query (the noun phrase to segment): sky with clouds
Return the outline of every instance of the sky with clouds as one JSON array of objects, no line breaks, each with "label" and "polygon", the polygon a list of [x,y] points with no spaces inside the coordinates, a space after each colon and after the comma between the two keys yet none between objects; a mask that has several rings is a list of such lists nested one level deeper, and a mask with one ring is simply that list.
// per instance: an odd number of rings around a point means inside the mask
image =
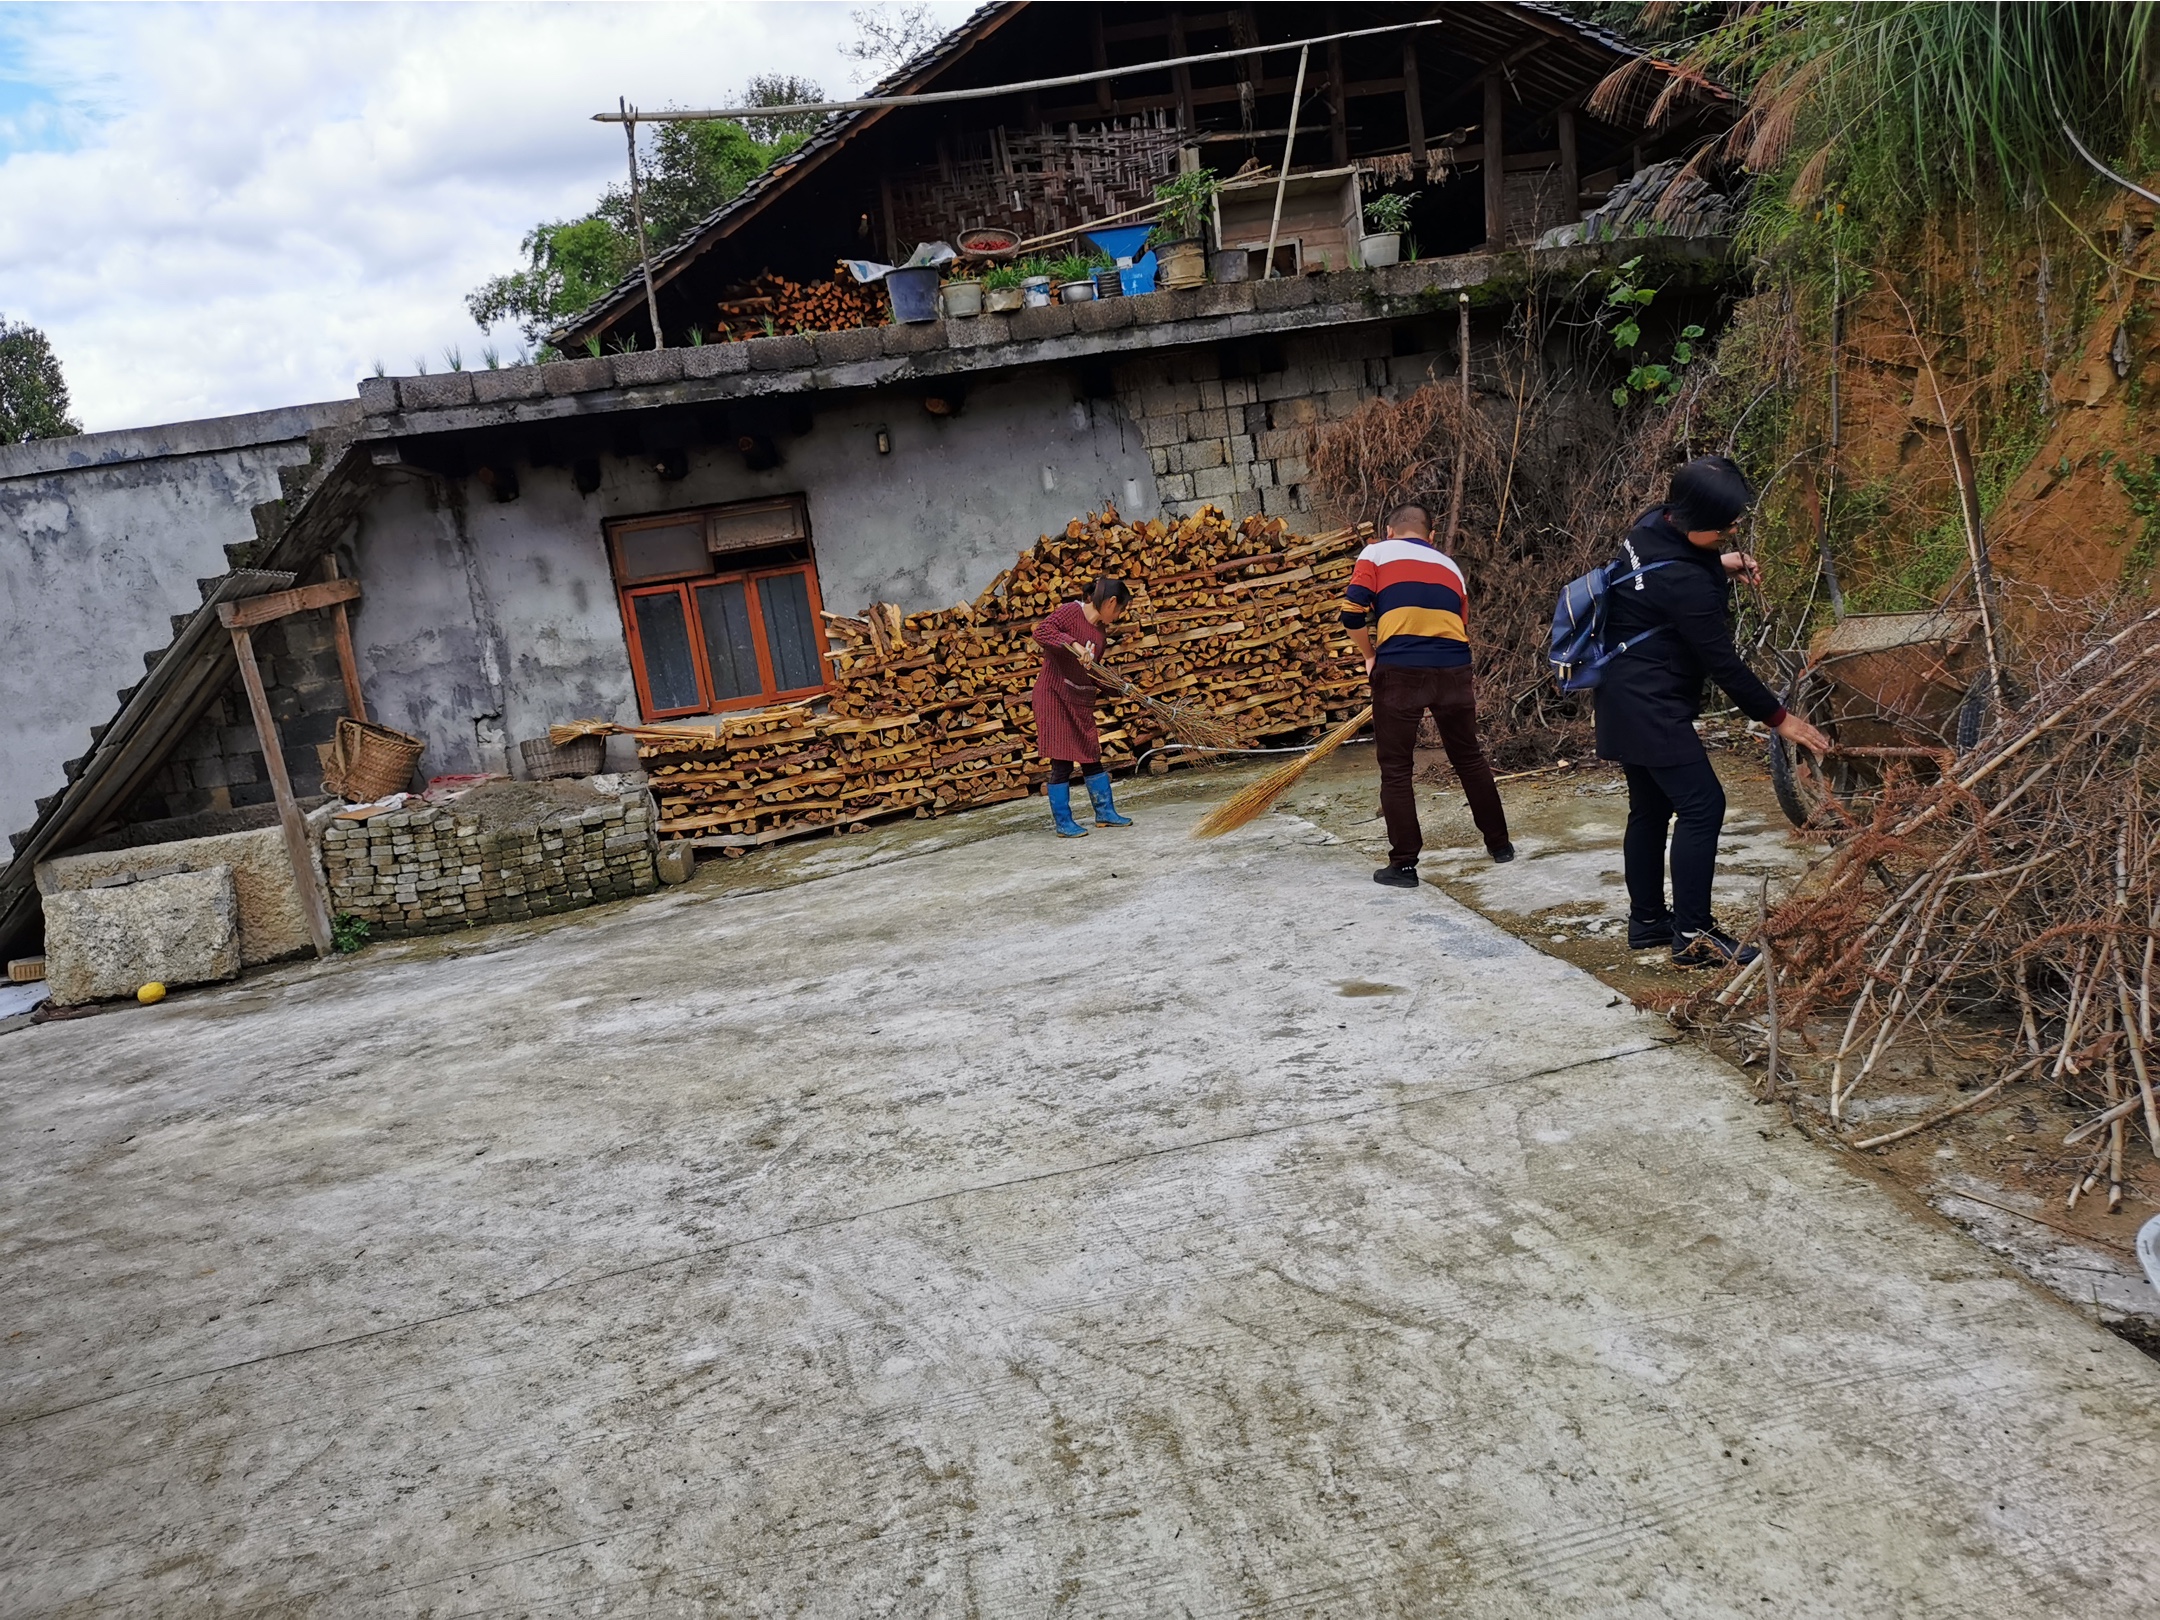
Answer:
[{"label": "sky with clouds", "polygon": [[[464,310],[462,296],[490,274],[517,266],[519,240],[535,221],[582,214],[624,167],[620,128],[588,121],[623,95],[644,106],[717,104],[755,72],[803,73],[837,94],[854,84],[839,45],[856,33],[848,3],[720,3],[566,5],[0,5],[0,314],[42,327],[64,366],[76,418],[92,431],[348,396],[379,361],[393,373],[442,368],[452,345],[474,366],[485,338]],[[931,7],[948,27],[972,8],[957,2]],[[520,342],[507,326],[495,338],[506,357]]]}]

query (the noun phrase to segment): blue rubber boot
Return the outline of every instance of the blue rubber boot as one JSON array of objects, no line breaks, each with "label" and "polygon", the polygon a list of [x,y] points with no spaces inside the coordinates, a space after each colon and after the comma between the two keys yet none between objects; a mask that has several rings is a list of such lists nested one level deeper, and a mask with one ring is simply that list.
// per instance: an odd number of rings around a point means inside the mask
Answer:
[{"label": "blue rubber boot", "polygon": [[1096,826],[1123,827],[1133,825],[1133,821],[1118,812],[1114,804],[1110,777],[1106,770],[1084,777],[1084,783],[1094,810]]},{"label": "blue rubber boot", "polygon": [[1081,837],[1087,835],[1087,830],[1079,826],[1073,818],[1070,803],[1070,783],[1052,783],[1046,784],[1046,794],[1049,800],[1056,830],[1061,837]]}]

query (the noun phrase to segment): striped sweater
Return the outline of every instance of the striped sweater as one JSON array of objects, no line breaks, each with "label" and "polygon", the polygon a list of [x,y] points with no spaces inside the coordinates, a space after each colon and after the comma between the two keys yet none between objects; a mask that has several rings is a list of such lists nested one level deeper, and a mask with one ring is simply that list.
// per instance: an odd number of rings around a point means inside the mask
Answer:
[{"label": "striped sweater", "polygon": [[1426,540],[1390,537],[1365,547],[1357,560],[1343,601],[1342,624],[1348,629],[1372,628],[1378,664],[1432,668],[1464,667],[1471,663],[1466,624],[1466,592],[1461,572],[1455,562]]}]

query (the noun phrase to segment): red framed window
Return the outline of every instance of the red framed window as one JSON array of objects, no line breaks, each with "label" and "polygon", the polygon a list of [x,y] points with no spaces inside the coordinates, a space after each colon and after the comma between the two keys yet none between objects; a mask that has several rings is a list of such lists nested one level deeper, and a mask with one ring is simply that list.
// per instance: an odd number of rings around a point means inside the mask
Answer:
[{"label": "red framed window", "polygon": [[815,695],[827,687],[820,600],[804,502],[798,497],[785,497],[609,524],[608,538],[641,714],[651,720],[753,707]]}]

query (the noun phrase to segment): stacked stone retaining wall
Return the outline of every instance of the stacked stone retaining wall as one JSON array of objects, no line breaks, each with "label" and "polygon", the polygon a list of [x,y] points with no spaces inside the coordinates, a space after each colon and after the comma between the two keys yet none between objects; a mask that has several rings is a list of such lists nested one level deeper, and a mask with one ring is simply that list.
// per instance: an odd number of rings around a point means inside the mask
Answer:
[{"label": "stacked stone retaining wall", "polygon": [[456,803],[390,812],[362,821],[332,821],[324,833],[323,854],[333,914],[361,918],[377,938],[424,934],[529,918],[650,892],[658,887],[653,806],[643,789],[582,811],[565,809],[530,827],[484,832],[476,813],[460,812]]}]

